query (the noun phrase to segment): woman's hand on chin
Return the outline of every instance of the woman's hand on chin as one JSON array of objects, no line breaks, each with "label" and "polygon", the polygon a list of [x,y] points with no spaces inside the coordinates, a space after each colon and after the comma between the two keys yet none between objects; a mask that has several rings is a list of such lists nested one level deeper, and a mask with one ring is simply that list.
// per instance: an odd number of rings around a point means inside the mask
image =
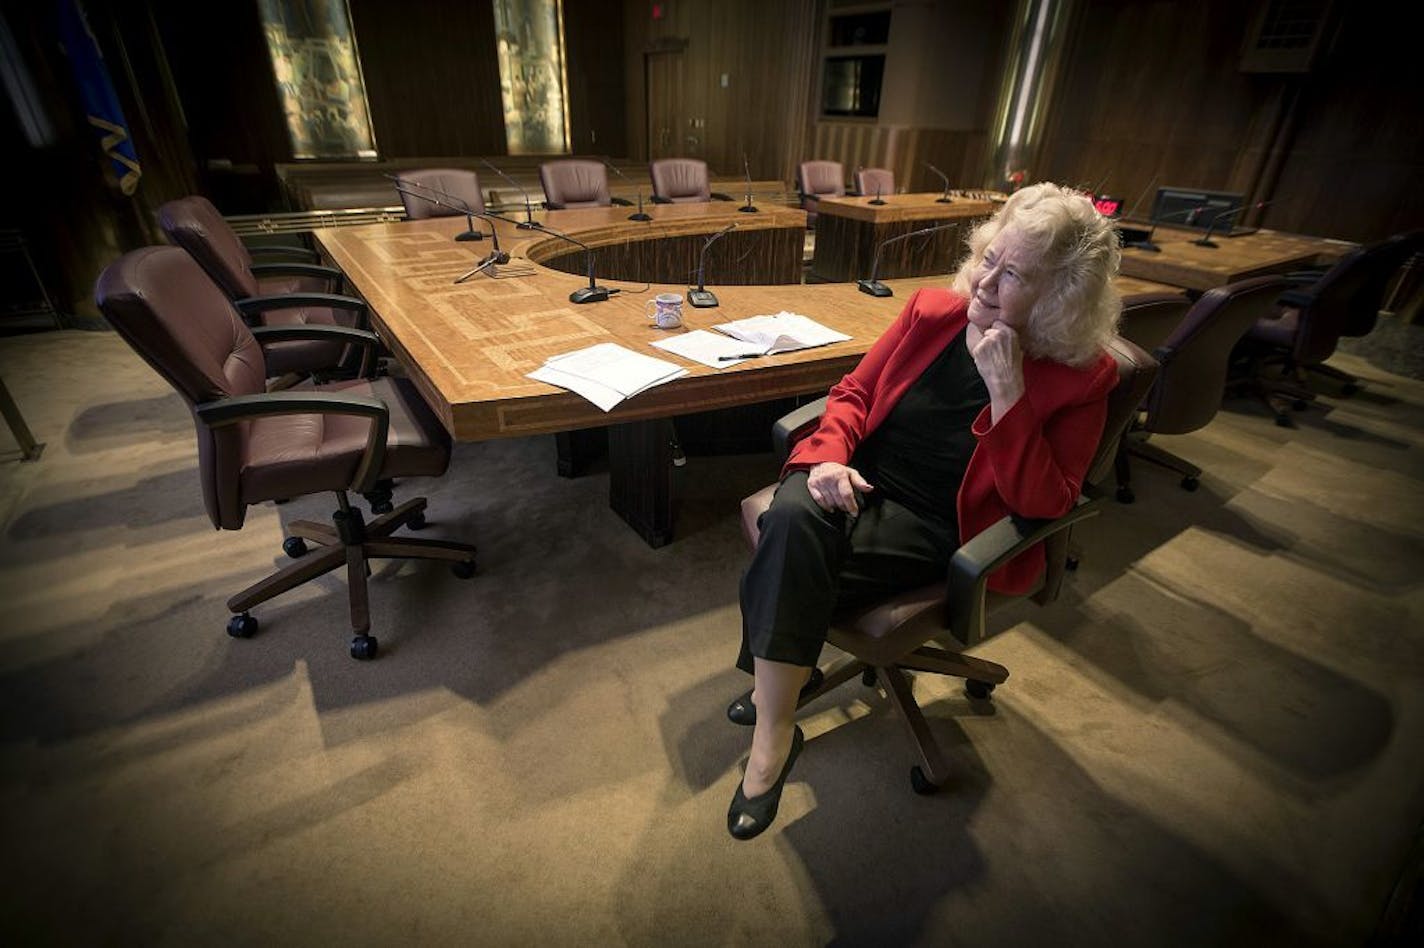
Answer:
[{"label": "woman's hand on chin", "polygon": [[1024,390],[1023,371],[1023,355],[1018,333],[999,320],[980,333],[977,342],[972,335],[966,339],[970,353],[990,395],[993,420],[997,421],[1022,395]]},{"label": "woman's hand on chin", "polygon": [[822,509],[831,512],[840,510],[854,516],[860,513],[855,491],[868,492],[874,488],[854,469],[837,462],[823,462],[812,467],[808,473],[807,487],[811,497]]}]

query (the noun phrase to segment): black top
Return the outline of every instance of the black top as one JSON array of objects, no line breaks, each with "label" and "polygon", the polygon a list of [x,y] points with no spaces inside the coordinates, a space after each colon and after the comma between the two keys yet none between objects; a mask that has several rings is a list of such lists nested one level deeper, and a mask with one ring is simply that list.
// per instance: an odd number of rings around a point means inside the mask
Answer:
[{"label": "black top", "polygon": [[956,500],[960,485],[977,442],[970,427],[989,400],[988,392],[967,348],[966,333],[962,330],[907,391],[880,426],[858,447],[852,464],[874,487],[876,492],[899,502],[921,516],[950,526],[957,523]]}]

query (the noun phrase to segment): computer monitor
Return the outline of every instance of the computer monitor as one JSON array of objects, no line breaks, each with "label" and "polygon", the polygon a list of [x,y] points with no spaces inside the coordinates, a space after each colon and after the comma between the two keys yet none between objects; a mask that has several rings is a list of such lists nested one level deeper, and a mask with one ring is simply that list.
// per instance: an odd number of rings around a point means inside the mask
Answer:
[{"label": "computer monitor", "polygon": [[1244,194],[1178,187],[1160,187],[1157,192],[1149,219],[1155,224],[1213,232],[1225,236],[1250,232],[1254,230],[1237,226],[1246,202]]}]

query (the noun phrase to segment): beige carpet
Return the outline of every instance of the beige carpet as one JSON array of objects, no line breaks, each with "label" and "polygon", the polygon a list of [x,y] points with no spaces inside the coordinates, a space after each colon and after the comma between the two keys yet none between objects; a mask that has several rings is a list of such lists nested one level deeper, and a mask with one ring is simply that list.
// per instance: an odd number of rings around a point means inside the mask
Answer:
[{"label": "beige carpet", "polygon": [[1424,814],[1424,460],[1424,386],[1343,355],[1335,363],[1367,379],[1363,393],[1302,412],[1299,430],[1278,429],[1254,406],[1232,404],[1202,433],[1159,442],[1207,468],[1199,492],[1180,491],[1172,474],[1138,465],[1136,506],[1116,506],[1081,535],[1084,564],[1054,608],[1017,607],[980,651],[1013,671],[989,710],[972,708],[954,683],[921,675],[914,686],[958,776],[938,797],[912,794],[904,728],[882,695],[854,684],[804,714],[809,739],[772,832],[748,844],[729,839],[723,821],[750,735],[722,717],[744,680],[731,666],[739,634],[735,584],[745,557],[735,522],[736,499],[773,476],[770,457],[694,458],[681,473],[680,539],[651,551],[607,509],[607,477],[556,478],[551,438],[460,446],[448,477],[398,488],[431,497],[431,533],[479,543],[482,574],[462,582],[437,565],[379,564],[371,585],[377,662],[348,658],[344,580],[334,576],[259,609],[260,635],[245,642],[225,636],[225,597],[281,562],[282,522],[328,514],[328,498],[253,509],[242,532],[216,533],[202,512],[191,423],[181,402],[111,334],[68,332],[0,341],[0,371],[46,449],[39,463],[0,460],[0,758],[4,877],[0,929],[8,943],[696,944],[1239,945],[1361,944],[1378,926]]}]

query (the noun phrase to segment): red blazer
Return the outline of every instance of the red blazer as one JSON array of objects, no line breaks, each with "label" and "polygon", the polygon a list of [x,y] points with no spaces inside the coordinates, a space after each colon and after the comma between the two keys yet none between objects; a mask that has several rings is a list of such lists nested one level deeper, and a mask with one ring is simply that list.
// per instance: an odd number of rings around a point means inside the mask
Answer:
[{"label": "red blazer", "polygon": [[[956,497],[961,544],[1010,513],[1029,518],[1052,518],[1067,514],[1079,496],[1082,480],[1097,449],[1106,417],[1107,396],[1116,385],[1117,373],[1112,357],[1104,352],[1092,366],[1080,369],[1045,359],[1024,358],[1025,395],[995,424],[990,424],[991,410],[986,405],[971,428],[978,441]],[[944,289],[922,289],[911,296],[899,317],[866,354],[856,368],[830,390],[827,407],[817,429],[796,444],[782,473],[807,469],[825,460],[848,464],[858,444],[875,429],[950,341],[967,327],[967,300]],[[1003,565],[989,580],[991,590],[1020,595],[1033,587],[1044,567],[1044,551],[1038,545]]]}]

